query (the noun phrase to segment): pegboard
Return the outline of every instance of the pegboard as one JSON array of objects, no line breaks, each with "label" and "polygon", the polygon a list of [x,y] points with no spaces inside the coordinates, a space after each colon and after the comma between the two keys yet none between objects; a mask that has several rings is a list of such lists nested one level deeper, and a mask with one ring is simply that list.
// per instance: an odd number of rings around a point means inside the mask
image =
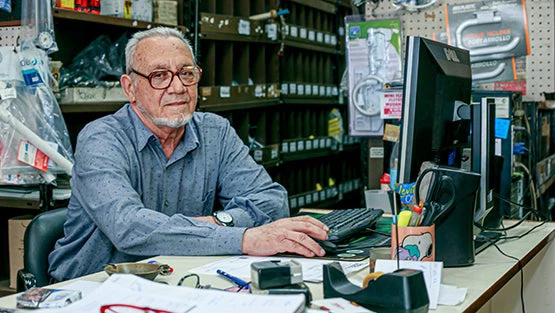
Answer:
[{"label": "pegboard", "polygon": [[0,47],[4,47],[8,46],[13,47],[17,46],[18,42],[17,38],[20,34],[20,31],[21,27],[19,26],[3,26],[5,27],[0,27]]},{"label": "pegboard", "polygon": [[[523,101],[540,101],[544,100],[542,92],[555,92],[555,4],[553,0],[526,0],[525,4],[527,15],[531,54],[526,57],[526,93],[523,97]],[[401,17],[404,41],[407,35],[418,36],[434,39],[446,32],[445,21],[444,4],[459,4],[471,2],[477,2],[477,0],[438,0],[436,4],[429,8],[418,12],[412,12],[397,10],[392,4],[397,0],[379,0],[377,7],[367,1],[366,14],[368,20],[374,17],[383,18]],[[481,88],[489,89],[487,85]]]}]

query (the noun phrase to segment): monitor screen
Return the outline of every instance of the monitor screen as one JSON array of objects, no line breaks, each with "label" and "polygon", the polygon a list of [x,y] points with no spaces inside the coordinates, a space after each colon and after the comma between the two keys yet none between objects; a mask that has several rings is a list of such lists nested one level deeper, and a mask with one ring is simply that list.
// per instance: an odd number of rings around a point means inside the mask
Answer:
[{"label": "monitor screen", "polygon": [[460,168],[463,160],[463,148],[468,146],[469,142],[471,113],[470,109],[472,86],[471,65],[468,51],[420,37],[408,36],[406,45],[405,78],[403,93],[403,102],[400,139],[398,178],[398,183],[407,183],[416,181],[422,163],[428,161],[440,165]]}]

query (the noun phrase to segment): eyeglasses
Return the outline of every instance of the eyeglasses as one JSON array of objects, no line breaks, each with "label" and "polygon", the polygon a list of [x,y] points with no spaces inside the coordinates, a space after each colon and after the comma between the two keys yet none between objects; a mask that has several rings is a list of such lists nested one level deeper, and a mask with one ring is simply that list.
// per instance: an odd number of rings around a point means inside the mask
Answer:
[{"label": "eyeglasses", "polygon": [[183,66],[179,71],[175,72],[168,70],[156,70],[147,75],[139,72],[134,69],[131,69],[131,72],[136,74],[148,80],[152,88],[160,90],[166,89],[170,86],[174,78],[176,75],[184,86],[190,86],[196,84],[200,81],[202,74],[202,69],[197,66]]},{"label": "eyeglasses", "polygon": [[147,307],[141,307],[133,305],[127,304],[111,304],[107,305],[100,306],[100,313],[173,313],[173,312],[165,310],[156,309]]}]

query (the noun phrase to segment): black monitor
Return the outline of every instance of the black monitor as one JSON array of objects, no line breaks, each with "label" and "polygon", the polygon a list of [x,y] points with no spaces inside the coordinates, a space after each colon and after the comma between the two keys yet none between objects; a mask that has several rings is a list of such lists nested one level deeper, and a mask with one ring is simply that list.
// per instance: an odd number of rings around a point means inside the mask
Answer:
[{"label": "black monitor", "polygon": [[440,165],[460,168],[463,161],[463,148],[469,146],[470,124],[471,114],[470,109],[472,86],[471,65],[468,51],[442,43],[419,37],[408,36],[406,43],[405,79],[403,93],[403,103],[401,123],[398,178],[398,183],[407,183],[416,181],[422,162],[430,161]]}]

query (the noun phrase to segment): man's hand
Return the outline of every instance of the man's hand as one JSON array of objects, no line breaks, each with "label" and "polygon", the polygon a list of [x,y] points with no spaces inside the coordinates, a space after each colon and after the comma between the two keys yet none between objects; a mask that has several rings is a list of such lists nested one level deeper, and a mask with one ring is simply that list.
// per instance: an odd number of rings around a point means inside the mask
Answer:
[{"label": "man's hand", "polygon": [[307,257],[322,256],[326,253],[313,238],[321,240],[327,240],[327,235],[328,227],[317,219],[307,216],[297,216],[299,217],[286,218],[264,225],[246,230],[243,236],[242,249],[243,254],[262,256],[274,255],[280,253],[296,253]]}]

